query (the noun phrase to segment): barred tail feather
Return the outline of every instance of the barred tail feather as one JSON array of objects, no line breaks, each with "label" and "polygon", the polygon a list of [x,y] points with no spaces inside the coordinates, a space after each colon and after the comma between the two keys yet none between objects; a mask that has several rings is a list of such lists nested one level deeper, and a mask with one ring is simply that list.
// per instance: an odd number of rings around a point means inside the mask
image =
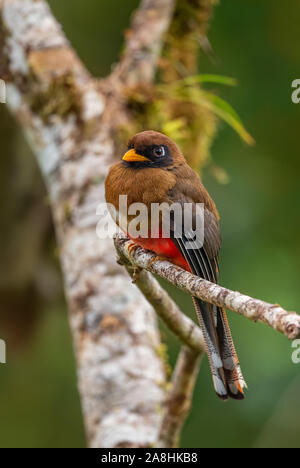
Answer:
[{"label": "barred tail feather", "polygon": [[224,366],[224,370],[230,398],[241,399],[245,398],[243,389],[248,388],[243,377],[238,358],[233,341],[225,310],[221,308],[217,308],[218,312],[218,319],[217,332],[219,340],[222,361]]},{"label": "barred tail feather", "polygon": [[211,370],[214,387],[217,394],[221,399],[226,400],[230,397],[234,399],[244,399],[244,394],[243,389],[247,387],[242,375],[236,351],[235,350],[225,311],[223,309],[216,307],[204,302],[197,298],[193,298],[193,300],[203,334]]}]

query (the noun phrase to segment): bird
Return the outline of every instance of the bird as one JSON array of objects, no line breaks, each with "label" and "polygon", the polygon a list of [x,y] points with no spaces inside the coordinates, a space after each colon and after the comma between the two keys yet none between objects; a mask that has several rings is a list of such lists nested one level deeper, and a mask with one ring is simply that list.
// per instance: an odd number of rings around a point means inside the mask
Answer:
[{"label": "bird", "polygon": [[[213,283],[218,283],[219,271],[219,253],[221,246],[221,238],[219,222],[220,218],[215,203],[204,186],[199,175],[188,164],[178,145],[167,136],[155,131],[147,130],[137,134],[130,139],[127,150],[122,158],[111,166],[105,181],[105,190],[106,202],[119,213],[120,195],[127,195],[127,207],[134,203],[144,203],[150,214],[152,205],[164,203],[170,206],[175,203],[181,206],[190,203],[193,207],[200,203],[204,208],[204,240],[200,243],[195,240],[192,248],[188,247],[191,238],[183,229],[179,237],[175,235],[176,221],[172,220],[167,238],[162,231],[160,216],[158,223],[159,234],[154,236],[149,230],[149,235],[132,237],[127,233],[135,245],[155,253],[156,257],[161,257],[195,275]],[[244,389],[248,387],[243,377],[228,322],[225,309],[208,303],[196,297],[192,297],[195,309],[203,336],[212,376],[213,385],[217,396],[224,400],[233,399],[240,400],[244,399]],[[151,224],[151,215],[148,220]]]}]

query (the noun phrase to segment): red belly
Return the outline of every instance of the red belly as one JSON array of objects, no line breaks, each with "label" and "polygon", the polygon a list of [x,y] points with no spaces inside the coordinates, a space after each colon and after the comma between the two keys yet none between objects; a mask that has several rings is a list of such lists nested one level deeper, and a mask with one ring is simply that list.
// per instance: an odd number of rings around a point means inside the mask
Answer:
[{"label": "red belly", "polygon": [[159,256],[165,257],[169,258],[171,262],[180,267],[188,271],[191,271],[188,264],[183,256],[171,239],[167,238],[144,238],[140,237],[138,238],[131,239],[135,243],[144,248],[145,249],[155,252]]}]

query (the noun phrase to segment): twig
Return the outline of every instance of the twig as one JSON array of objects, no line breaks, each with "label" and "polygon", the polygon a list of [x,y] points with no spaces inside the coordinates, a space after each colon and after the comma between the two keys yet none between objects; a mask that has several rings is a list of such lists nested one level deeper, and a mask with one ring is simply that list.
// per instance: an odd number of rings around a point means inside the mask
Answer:
[{"label": "twig", "polygon": [[167,399],[166,406],[162,423],[157,447],[165,448],[172,447],[177,447],[179,443],[179,439],[182,428],[191,408],[193,393],[203,354],[195,352],[186,346],[182,346],[176,365],[172,378],[172,387]]},{"label": "twig", "polygon": [[272,304],[256,299],[250,297],[209,282],[191,274],[165,260],[161,260],[152,253],[139,247],[135,249],[128,249],[133,243],[121,234],[115,240],[115,244],[117,248],[133,265],[147,270],[160,276],[184,291],[194,296],[213,304],[227,308],[255,322],[260,321],[270,326],[276,330],[284,334],[290,339],[294,339],[300,336],[300,316],[294,312],[289,312],[285,310],[277,304]]}]

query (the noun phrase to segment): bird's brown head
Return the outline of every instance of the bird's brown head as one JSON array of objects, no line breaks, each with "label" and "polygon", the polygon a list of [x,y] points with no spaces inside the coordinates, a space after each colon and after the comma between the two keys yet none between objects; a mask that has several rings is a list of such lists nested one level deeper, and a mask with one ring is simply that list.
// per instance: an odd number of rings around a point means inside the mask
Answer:
[{"label": "bird's brown head", "polygon": [[154,131],[145,131],[135,135],[128,143],[128,150],[123,157],[122,162],[125,166],[137,169],[146,168],[168,168],[184,162],[184,158],[178,146],[169,138],[165,135]]}]

